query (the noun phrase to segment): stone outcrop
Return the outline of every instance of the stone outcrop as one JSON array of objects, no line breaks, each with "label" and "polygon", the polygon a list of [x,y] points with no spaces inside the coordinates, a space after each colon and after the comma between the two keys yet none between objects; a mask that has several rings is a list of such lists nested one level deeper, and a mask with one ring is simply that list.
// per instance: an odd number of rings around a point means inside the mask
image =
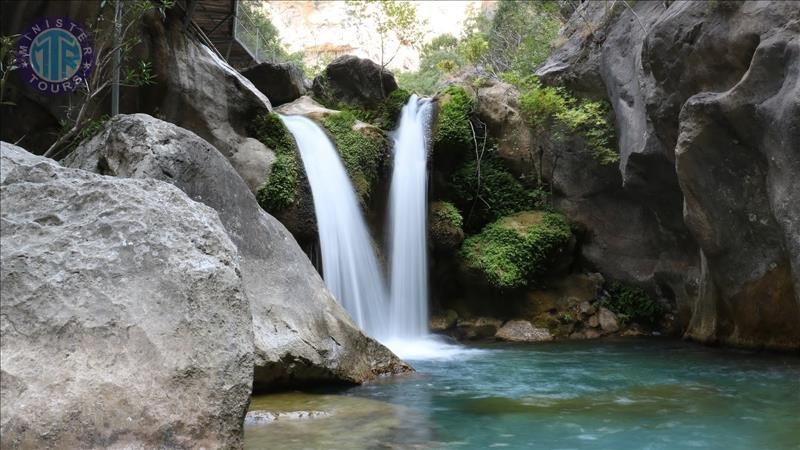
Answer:
[{"label": "stone outcrop", "polygon": [[339,382],[360,383],[377,375],[408,370],[390,351],[362,333],[327,289],[313,266],[284,226],[260,208],[252,194],[230,164],[213,146],[189,131],[143,114],[119,116],[111,121],[103,132],[79,147],[64,163],[70,166],[121,177],[156,178],[175,185],[192,198],[217,210],[228,235],[239,250],[244,291],[252,309],[255,346],[255,389],[260,390],[322,382]]},{"label": "stone outcrop", "polygon": [[532,342],[549,341],[554,338],[546,328],[535,328],[528,320],[510,320],[503,325],[494,336],[501,340],[516,342]]},{"label": "stone outcrop", "polygon": [[314,96],[320,98],[327,104],[343,104],[368,109],[374,108],[381,104],[388,95],[398,87],[395,79],[392,73],[371,60],[350,55],[344,55],[337,58],[328,65],[323,73],[314,79],[312,89]]},{"label": "stone outcrop", "polygon": [[302,70],[294,64],[290,63],[280,63],[264,62],[248,68],[242,71],[242,75],[251,81],[256,88],[266,95],[273,106],[278,106],[293,101],[306,94],[306,89],[304,83],[304,76]]},{"label": "stone outcrop", "polygon": [[147,112],[194,132],[217,148],[231,163],[253,193],[267,180],[275,157],[274,152],[256,139],[252,138],[248,129],[254,117],[272,110],[269,100],[248,80],[219,57],[214,51],[197,41],[183,30],[183,23],[174,11],[169,11],[165,20],[158,16],[148,17],[145,28],[146,55],[152,62],[157,81],[155,86],[135,92],[136,97],[141,97],[138,106],[124,104],[128,109]]},{"label": "stone outcrop", "polygon": [[2,142],[0,184],[0,246],[1,276],[0,357],[2,361],[0,444],[3,448],[241,448],[242,425],[249,401],[253,367],[253,327],[241,279],[238,253],[214,210],[191,200],[176,187],[153,179],[135,180],[113,178],[61,167],[52,160],[33,155],[20,148]]},{"label": "stone outcrop", "polygon": [[800,194],[793,180],[800,176],[799,90],[800,65],[800,12],[792,2],[701,2],[679,1],[671,2],[636,2],[632,8],[604,8],[602,2],[585,2],[567,24],[562,36],[564,43],[537,72],[548,83],[565,85],[580,95],[609,99],[614,109],[620,153],[620,167],[592,165],[577,143],[562,156],[552,181],[559,193],[558,206],[588,230],[582,256],[606,275],[638,283],[676,304],[686,336],[699,340],[751,347],[800,348]]},{"label": "stone outcrop", "polygon": [[519,91],[513,86],[503,82],[494,82],[487,86],[481,87],[476,90],[476,109],[475,113],[486,125],[489,133],[493,136],[497,136],[497,154],[512,174],[519,177],[531,176],[535,166],[533,158],[537,153],[537,148],[533,139],[531,131],[520,114],[518,101]]}]

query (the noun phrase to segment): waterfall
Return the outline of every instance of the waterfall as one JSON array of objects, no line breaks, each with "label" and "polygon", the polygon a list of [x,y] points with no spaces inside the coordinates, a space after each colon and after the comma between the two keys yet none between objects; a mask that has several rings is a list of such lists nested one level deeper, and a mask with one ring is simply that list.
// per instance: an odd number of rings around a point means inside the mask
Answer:
[{"label": "waterfall", "polygon": [[373,336],[380,336],[386,329],[388,296],[371,239],[350,180],[335,148],[323,130],[310,119],[300,116],[281,116],[282,120],[297,142],[299,151],[312,192],[322,255],[322,267],[326,285],[364,331]]},{"label": "waterfall", "polygon": [[428,326],[427,216],[427,134],[431,113],[431,102],[427,99],[419,99],[413,94],[402,110],[399,128],[394,133],[394,166],[390,190],[389,224],[391,259],[390,322],[389,327],[390,339],[395,340],[419,339],[427,334]]},{"label": "waterfall", "polygon": [[387,291],[369,233],[350,180],[336,150],[323,130],[310,119],[300,116],[281,116],[282,120],[296,140],[313,196],[322,256],[323,277],[328,287],[363,330],[379,340],[403,359],[458,358],[475,351],[448,344],[428,334],[427,209],[427,137],[432,106],[430,100],[412,96],[403,108],[399,128],[393,133],[394,149],[394,168],[390,191],[390,205],[388,230],[391,244],[391,292]]}]

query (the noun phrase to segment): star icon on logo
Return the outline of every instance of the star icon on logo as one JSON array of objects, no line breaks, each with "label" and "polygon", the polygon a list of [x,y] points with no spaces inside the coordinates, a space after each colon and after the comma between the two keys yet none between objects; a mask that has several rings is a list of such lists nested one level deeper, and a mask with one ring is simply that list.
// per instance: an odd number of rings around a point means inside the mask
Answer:
[{"label": "star icon on logo", "polygon": [[91,67],[92,66],[91,63],[87,62],[83,64],[84,70],[89,70]]}]

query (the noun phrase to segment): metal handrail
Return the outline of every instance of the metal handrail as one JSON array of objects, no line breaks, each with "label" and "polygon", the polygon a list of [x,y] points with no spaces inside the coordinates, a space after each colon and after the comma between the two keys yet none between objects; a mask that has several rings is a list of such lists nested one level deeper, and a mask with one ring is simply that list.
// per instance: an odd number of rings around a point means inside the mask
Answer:
[{"label": "metal handrail", "polygon": [[245,8],[243,8],[241,0],[236,0],[235,5],[236,8],[234,16],[234,37],[239,43],[250,55],[258,64],[268,59],[275,60],[277,55],[271,55],[271,58],[267,58],[265,54],[267,46],[267,42],[263,38],[257,25]]}]

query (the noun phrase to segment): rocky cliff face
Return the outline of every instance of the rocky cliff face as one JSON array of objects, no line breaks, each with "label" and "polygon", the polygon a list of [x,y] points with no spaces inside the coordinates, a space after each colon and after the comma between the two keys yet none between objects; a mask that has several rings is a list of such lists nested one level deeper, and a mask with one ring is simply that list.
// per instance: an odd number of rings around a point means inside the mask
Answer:
[{"label": "rocky cliff face", "polygon": [[588,229],[589,236],[582,255],[606,274],[647,284],[678,304],[688,338],[751,347],[800,348],[800,189],[791,181],[800,176],[800,12],[793,2],[715,2],[637,2],[632,8],[605,8],[602,2],[585,2],[571,18],[562,36],[564,42],[537,73],[548,83],[565,85],[577,93],[596,98],[607,98],[613,104],[621,158],[618,171],[607,171],[570,156],[561,161],[553,179],[560,194],[559,206]]}]

